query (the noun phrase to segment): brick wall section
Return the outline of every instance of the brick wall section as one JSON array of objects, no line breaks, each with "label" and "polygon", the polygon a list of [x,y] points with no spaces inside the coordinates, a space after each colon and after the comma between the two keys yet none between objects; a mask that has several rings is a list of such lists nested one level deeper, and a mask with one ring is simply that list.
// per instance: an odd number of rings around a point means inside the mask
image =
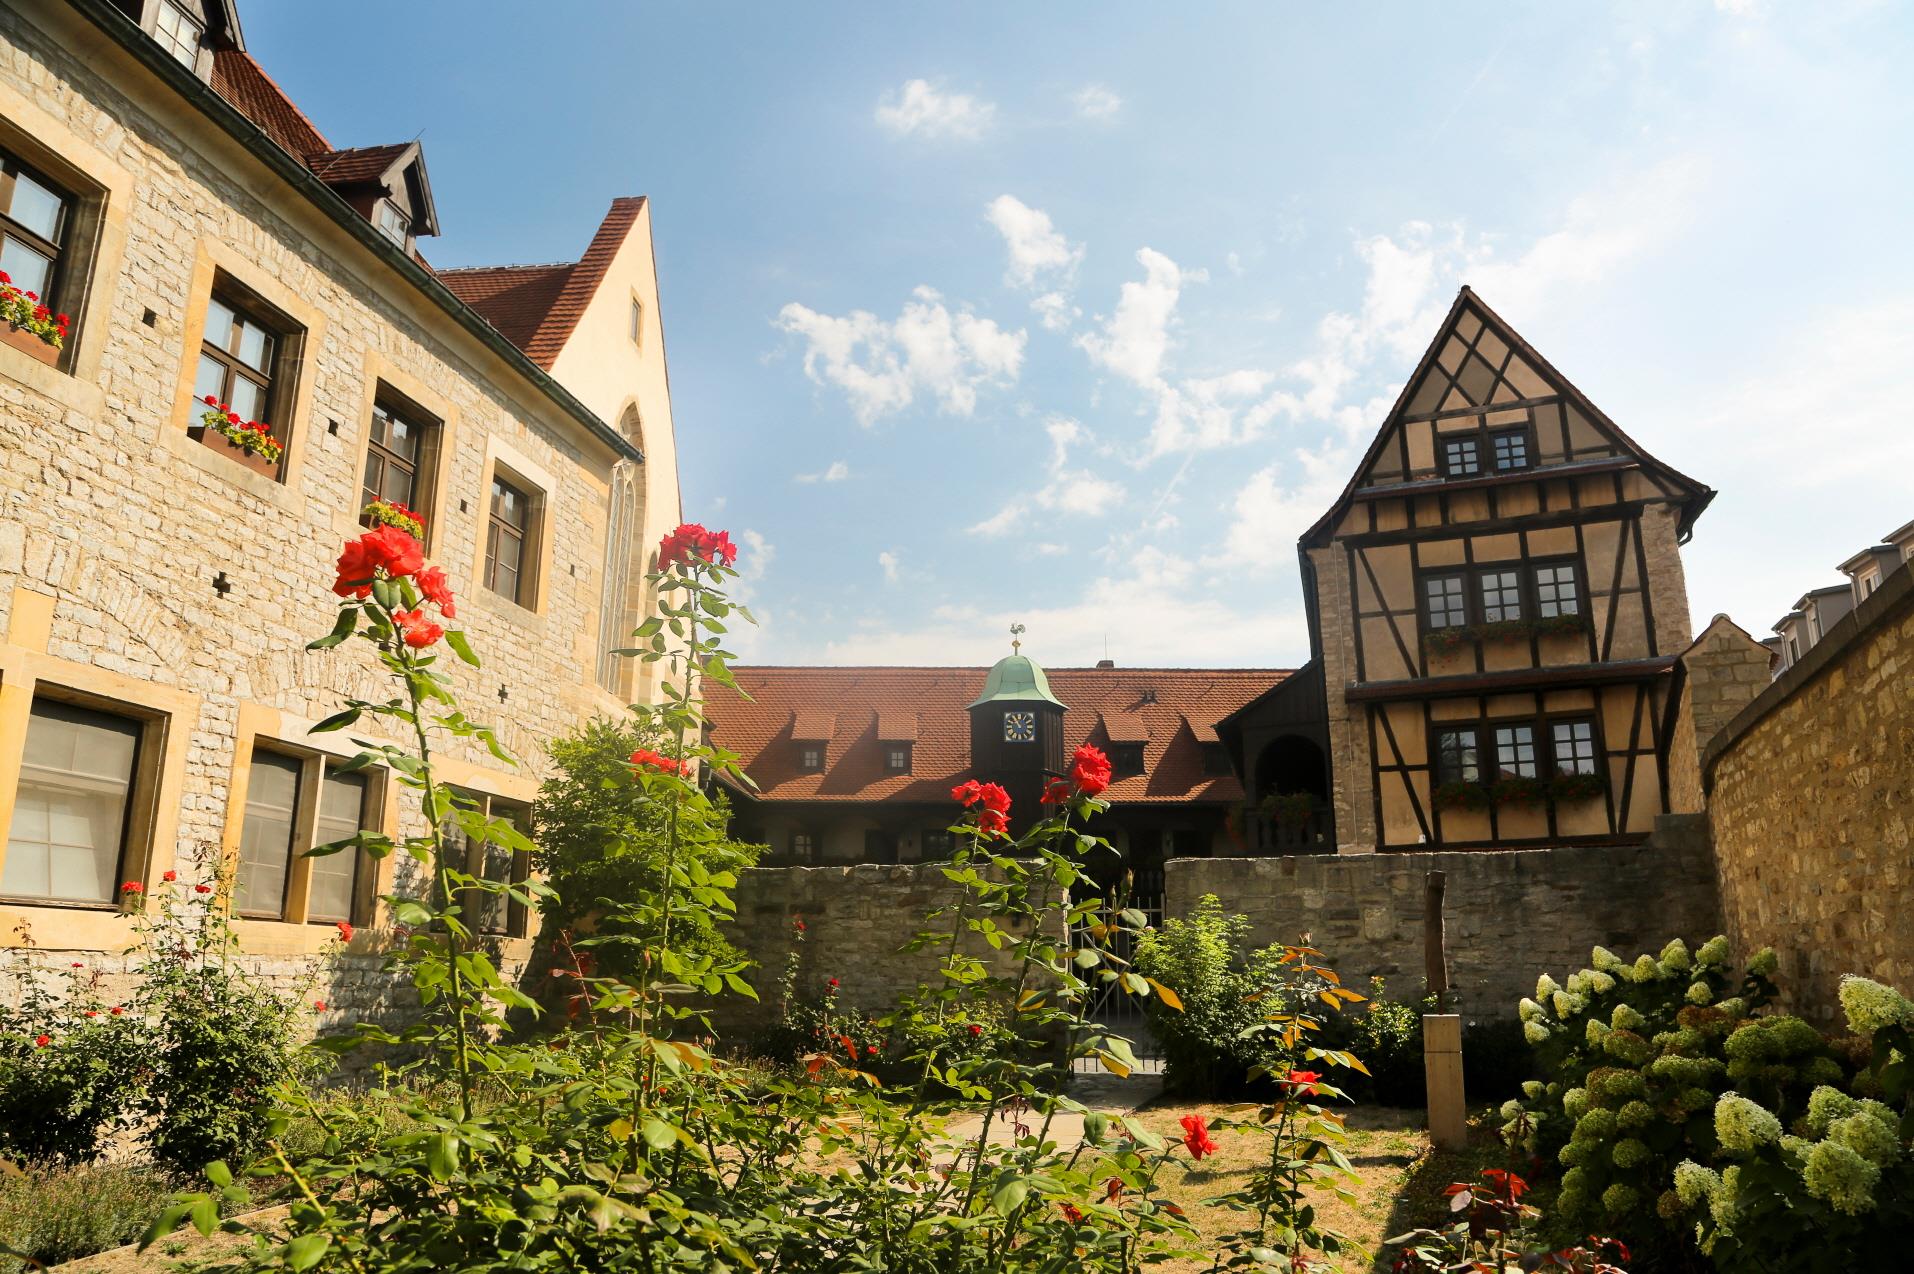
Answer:
[{"label": "brick wall section", "polygon": [[1839,621],[1804,657],[1736,717],[1703,758],[1724,915],[1730,933],[1744,950],[1772,944],[1782,956],[1783,990],[1802,1013],[1824,1023],[1838,1015],[1835,992],[1841,973],[1861,973],[1914,993],[1914,566],[1904,565],[1853,613]]},{"label": "brick wall section", "polygon": [[1729,722],[1770,684],[1770,652],[1724,616],[1718,615],[1681,657],[1678,713],[1669,745],[1670,804],[1674,812],[1697,813],[1704,810],[1700,757]]},{"label": "brick wall section", "polygon": [[1424,883],[1430,870],[1446,872],[1445,927],[1452,984],[1464,1014],[1509,1017],[1544,970],[1559,978],[1587,965],[1590,949],[1599,943],[1629,958],[1677,936],[1694,943],[1718,932],[1718,906],[1702,820],[1664,815],[1652,840],[1642,846],[1230,859],[1178,859],[1165,865],[1166,915],[1186,915],[1204,894],[1217,894],[1227,910],[1249,916],[1253,943],[1297,942],[1305,932],[1349,984],[1360,986],[1373,974],[1387,978],[1393,995],[1414,995],[1423,984]]},{"label": "brick wall section", "polygon": [[[932,927],[926,920],[932,910],[957,902],[960,891],[944,877],[941,863],[930,864],[763,868],[743,871],[735,895],[738,919],[725,936],[761,966],[748,976],[762,998],[758,1006],[732,998],[723,1004],[717,1020],[723,1034],[736,1040],[775,1014],[779,984],[792,951],[800,951],[799,993],[815,993],[830,976],[840,979],[840,997],[847,1006],[880,1011],[894,1006],[900,996],[935,980],[942,952],[903,953],[901,949],[917,932]],[[1016,969],[1008,955],[996,957],[997,971],[1014,976]],[[801,917],[807,927],[800,944],[793,921]],[[989,952],[973,936],[966,950]]]}]

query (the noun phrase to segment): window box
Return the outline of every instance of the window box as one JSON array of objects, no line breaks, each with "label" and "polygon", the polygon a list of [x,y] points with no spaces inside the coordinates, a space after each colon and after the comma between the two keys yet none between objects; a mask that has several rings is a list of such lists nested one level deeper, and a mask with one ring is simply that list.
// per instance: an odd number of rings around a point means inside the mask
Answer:
[{"label": "window box", "polygon": [[1549,798],[1558,803],[1571,803],[1600,798],[1606,792],[1607,784],[1601,775],[1587,772],[1560,772],[1549,782]]},{"label": "window box", "polygon": [[1581,635],[1589,629],[1588,621],[1583,615],[1571,613],[1531,619],[1503,620],[1471,625],[1461,625],[1430,629],[1423,635],[1423,645],[1433,654],[1449,654],[1472,644],[1526,640],[1532,636],[1540,638]]},{"label": "window box", "polygon": [[224,409],[224,404],[208,400],[201,413],[199,423],[188,428],[189,436],[257,473],[276,480],[285,448],[261,422],[239,420],[236,413]]},{"label": "window box", "polygon": [[1437,810],[1483,810],[1490,804],[1490,793],[1482,784],[1468,781],[1451,781],[1437,785],[1432,794],[1432,802]]},{"label": "window box", "polygon": [[1291,830],[1298,830],[1306,826],[1314,812],[1315,804],[1313,796],[1307,792],[1273,793],[1265,797],[1260,806],[1262,812],[1276,827]]},{"label": "window box", "polygon": [[1488,790],[1489,797],[1497,807],[1514,806],[1539,806],[1545,803],[1550,795],[1550,783],[1538,777],[1522,776],[1513,776],[1498,780]]},{"label": "window box", "polygon": [[17,325],[9,311],[6,323],[0,323],[0,343],[15,349],[50,367],[57,367],[63,352],[63,345],[59,337],[49,339],[30,326]]},{"label": "window box", "polygon": [[423,543],[424,537],[424,516],[401,503],[376,498],[364,506],[361,512],[360,523],[368,527],[391,526],[404,531]]}]

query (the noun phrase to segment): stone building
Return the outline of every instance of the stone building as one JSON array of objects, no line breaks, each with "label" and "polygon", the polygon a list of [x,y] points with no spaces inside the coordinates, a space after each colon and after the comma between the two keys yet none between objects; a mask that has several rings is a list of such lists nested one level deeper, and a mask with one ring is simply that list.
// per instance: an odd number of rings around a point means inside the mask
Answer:
[{"label": "stone building", "polygon": [[1300,552],[1312,645],[1310,665],[1221,728],[1253,789],[1306,792],[1329,809],[1339,851],[1640,843],[1669,809],[1667,689],[1677,658],[1690,642],[1688,605],[1678,549],[1714,492],[1649,455],[1468,288],[1463,288],[1339,499],[1301,538]]},{"label": "stone building", "polygon": [[[376,927],[395,864],[298,855],[363,825],[416,832],[389,774],[338,772],[345,737],[307,733],[346,694],[385,698],[371,661],[349,646],[314,655],[303,646],[331,626],[333,561],[375,497],[423,514],[427,555],[447,570],[482,671],[453,665],[466,710],[496,725],[518,767],[448,742],[440,771],[502,816],[523,818],[543,768],[542,740],[650,691],[611,650],[646,611],[646,547],[679,518],[673,432],[647,203],[619,198],[575,264],[437,274],[419,251],[441,222],[418,143],[341,146],[324,136],[248,54],[235,6],[226,0],[55,0],[0,10],[0,267],[71,320],[63,347],[0,325],[0,826],[0,945],[117,953],[130,942],[119,883],[231,867],[243,949],[258,956],[296,956],[326,948],[339,921]],[[270,457],[240,453],[200,420],[209,392],[271,433]],[[510,958],[526,949],[532,918],[506,909],[484,918]],[[492,876],[526,871],[523,861],[474,862]],[[392,120],[390,136],[414,135],[418,121]]]}]

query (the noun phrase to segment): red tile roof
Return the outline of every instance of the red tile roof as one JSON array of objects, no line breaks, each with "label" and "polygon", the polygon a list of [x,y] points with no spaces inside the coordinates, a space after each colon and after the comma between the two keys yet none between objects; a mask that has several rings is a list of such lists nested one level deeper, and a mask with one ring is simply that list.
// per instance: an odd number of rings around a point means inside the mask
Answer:
[{"label": "red tile roof", "polygon": [[525,350],[562,291],[573,266],[564,264],[482,267],[440,270],[436,273],[445,286],[518,347]]},{"label": "red tile roof", "polygon": [[550,370],[603,279],[645,203],[644,196],[615,198],[582,258],[576,263],[539,266],[478,267],[438,271],[438,276],[455,294],[474,308],[543,369]]},{"label": "red tile roof", "polygon": [[306,163],[321,180],[334,185],[339,185],[376,180],[383,176],[397,158],[411,147],[409,142],[314,153],[306,156]]},{"label": "red tile roof", "polygon": [[317,153],[331,152],[334,148],[307,117],[249,54],[239,48],[216,49],[211,82],[214,89],[286,151],[302,160]]},{"label": "red tile roof", "polygon": [[[948,802],[950,787],[970,776],[969,703],[981,689],[987,670],[981,667],[826,667],[744,666],[733,670],[748,701],[722,686],[708,686],[706,704],[713,742],[737,754],[765,801]],[[1064,715],[1066,752],[1085,742],[1106,743],[1105,716],[1134,717],[1149,736],[1145,773],[1113,782],[1105,797],[1117,803],[1240,802],[1243,791],[1234,776],[1207,776],[1199,732],[1214,736],[1213,725],[1289,675],[1289,670],[1241,669],[1074,668],[1048,670],[1049,686],[1070,709]],[[799,719],[815,713],[833,719],[823,772],[800,772],[793,731]],[[895,714],[915,715],[915,742],[910,775],[886,774],[880,740]]]}]

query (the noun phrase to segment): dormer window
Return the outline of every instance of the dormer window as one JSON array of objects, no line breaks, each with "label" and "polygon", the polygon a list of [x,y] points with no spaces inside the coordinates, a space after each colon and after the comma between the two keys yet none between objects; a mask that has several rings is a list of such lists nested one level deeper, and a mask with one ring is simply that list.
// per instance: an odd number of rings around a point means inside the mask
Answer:
[{"label": "dormer window", "polygon": [[1442,456],[1444,472],[1448,477],[1470,477],[1478,475],[1481,470],[1478,440],[1471,436],[1447,439],[1442,442]]},{"label": "dormer window", "polygon": [[1144,774],[1144,745],[1140,743],[1112,743],[1109,747],[1108,756],[1112,767],[1113,777],[1120,778]]},{"label": "dormer window", "polygon": [[406,246],[410,229],[410,224],[404,213],[390,200],[381,200],[375,207],[374,222],[377,228],[395,243],[402,247]]},{"label": "dormer window", "polygon": [[911,769],[912,746],[907,743],[891,743],[885,745],[885,769],[888,774],[908,774]]},{"label": "dormer window", "polygon": [[804,772],[821,772],[824,768],[825,749],[823,743],[813,742],[799,744],[798,757],[798,769]]},{"label": "dormer window", "polygon": [[198,21],[172,0],[159,0],[153,33],[156,40],[167,52],[189,70],[195,69],[202,37],[202,27]]}]

